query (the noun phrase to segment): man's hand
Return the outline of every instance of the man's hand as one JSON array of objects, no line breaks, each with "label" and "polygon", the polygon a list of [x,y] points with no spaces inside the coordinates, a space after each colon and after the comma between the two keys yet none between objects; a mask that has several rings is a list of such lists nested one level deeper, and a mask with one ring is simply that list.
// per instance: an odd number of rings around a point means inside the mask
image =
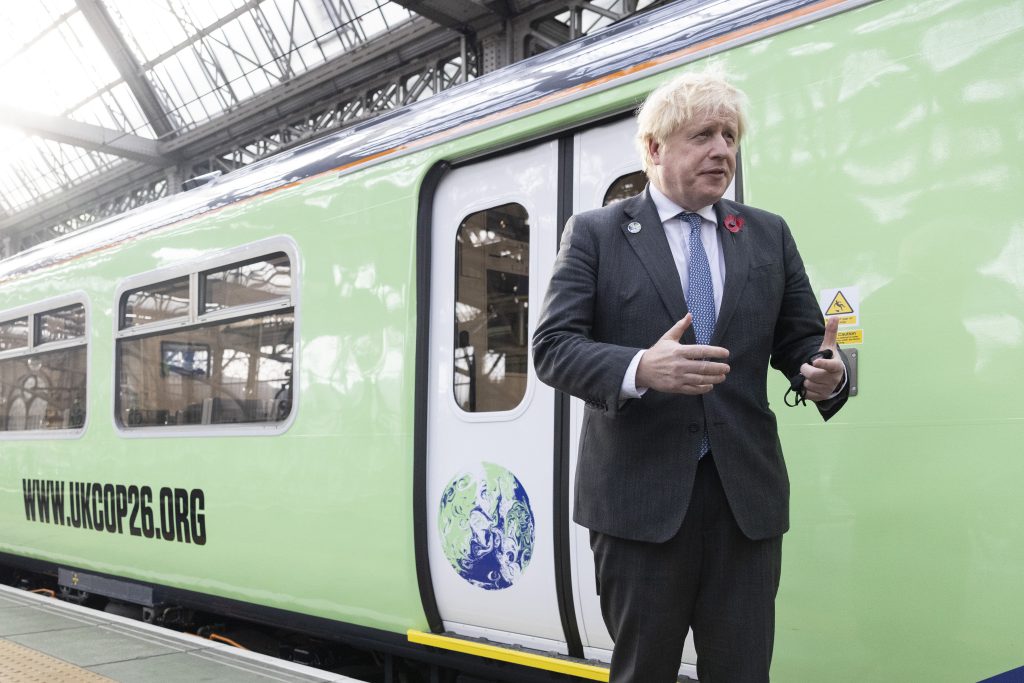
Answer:
[{"label": "man's hand", "polygon": [[829,317],[823,341],[819,350],[832,349],[832,355],[830,359],[821,358],[814,360],[812,364],[805,363],[801,367],[800,372],[805,378],[804,387],[806,391],[806,399],[814,401],[820,401],[832,396],[838,388],[844,377],[844,366],[839,354],[836,339],[839,322],[838,316]]},{"label": "man's hand", "polygon": [[726,360],[730,354],[727,349],[715,346],[681,344],[680,339],[692,321],[692,314],[688,314],[671,328],[649,349],[642,356],[636,371],[636,386],[648,388],[663,392],[696,395],[705,394],[712,390],[714,385],[723,382],[731,368],[725,363],[716,360]]}]

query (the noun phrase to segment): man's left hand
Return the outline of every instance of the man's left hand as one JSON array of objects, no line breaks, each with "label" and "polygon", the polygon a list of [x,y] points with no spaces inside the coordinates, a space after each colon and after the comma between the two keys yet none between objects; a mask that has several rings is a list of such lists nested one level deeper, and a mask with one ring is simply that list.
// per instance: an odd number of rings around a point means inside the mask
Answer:
[{"label": "man's left hand", "polygon": [[844,366],[839,354],[836,339],[840,319],[836,316],[829,318],[823,340],[819,350],[832,349],[832,359],[819,358],[810,363],[804,363],[801,367],[800,372],[805,378],[804,386],[807,400],[819,401],[829,398],[835,393],[844,378]]}]

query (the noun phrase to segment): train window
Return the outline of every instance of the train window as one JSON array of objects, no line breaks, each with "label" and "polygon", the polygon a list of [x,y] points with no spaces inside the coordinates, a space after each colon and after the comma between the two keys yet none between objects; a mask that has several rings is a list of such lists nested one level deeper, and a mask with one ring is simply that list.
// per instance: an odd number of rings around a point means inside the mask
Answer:
[{"label": "train window", "polygon": [[[0,324],[0,351],[8,351],[0,361],[0,433],[79,429],[84,426],[86,411],[86,374],[87,356],[85,326],[85,305],[75,304],[48,310]],[[35,330],[30,333],[30,320]]]},{"label": "train window", "polygon": [[603,205],[606,206],[612,203],[635,195],[642,191],[646,185],[648,181],[646,174],[642,171],[636,171],[619,177],[610,185],[604,196]]},{"label": "train window", "polygon": [[0,323],[0,352],[27,347],[28,345],[28,317],[22,317],[15,319]]},{"label": "train window", "polygon": [[82,428],[85,420],[86,366],[86,348],[81,347],[0,360],[0,388],[3,392],[2,403],[4,409],[0,413],[0,432]]},{"label": "train window", "polygon": [[83,305],[74,305],[38,314],[36,318],[35,332],[37,344],[80,338],[85,336],[85,311]]},{"label": "train window", "polygon": [[289,259],[285,254],[279,253],[268,257],[234,265],[204,273],[201,277],[200,285],[202,293],[202,313],[219,310],[224,308],[259,303],[288,296],[291,289],[291,272]]},{"label": "train window", "polygon": [[[271,425],[283,422],[291,415],[295,317],[292,293],[291,258],[281,251],[269,255],[196,270],[173,283],[198,278],[196,301],[189,298],[175,305],[188,315],[180,326],[121,330],[117,340],[117,421],[128,430],[154,427],[221,425]],[[129,310],[129,300],[142,292],[151,293],[168,281],[156,285],[129,289],[122,296],[123,311]]]},{"label": "train window", "polygon": [[470,214],[462,222],[456,236],[456,257],[454,341],[454,393],[456,402],[465,412],[486,412],[510,410],[519,405],[525,395],[528,373],[529,228],[528,213],[524,207],[515,202]]},{"label": "train window", "polygon": [[190,296],[189,277],[186,276],[142,287],[126,293],[123,298],[120,328],[123,329],[145,324],[187,316]]}]

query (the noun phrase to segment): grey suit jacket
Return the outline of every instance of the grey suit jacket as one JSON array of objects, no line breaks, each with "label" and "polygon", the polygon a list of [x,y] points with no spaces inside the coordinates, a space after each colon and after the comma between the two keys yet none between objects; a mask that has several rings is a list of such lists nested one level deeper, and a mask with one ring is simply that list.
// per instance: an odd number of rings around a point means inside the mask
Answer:
[{"label": "grey suit jacket", "polygon": [[[647,391],[642,398],[619,402],[619,392],[626,369],[637,351],[651,346],[688,311],[681,284],[657,210],[646,191],[622,202],[574,216],[566,226],[533,343],[536,372],[543,382],[585,401],[576,484],[575,521],[593,530],[628,539],[658,542],[670,539],[679,528],[688,507],[697,464],[696,453],[705,423],[723,487],[740,528],[751,540],[777,536],[788,530],[789,483],[773,413],[769,408],[766,387],[769,363],[790,378],[820,345],[824,331],[823,320],[790,230],[780,216],[724,199],[715,204],[726,270],[722,302],[711,344],[729,349],[731,371],[724,382],[702,397]],[[846,402],[846,388],[838,397],[817,406],[826,421]],[[734,233],[724,229],[723,220],[730,214],[743,218],[742,230]],[[683,343],[696,343],[692,328],[685,331]],[[643,229],[633,234],[626,227],[635,220]]]}]

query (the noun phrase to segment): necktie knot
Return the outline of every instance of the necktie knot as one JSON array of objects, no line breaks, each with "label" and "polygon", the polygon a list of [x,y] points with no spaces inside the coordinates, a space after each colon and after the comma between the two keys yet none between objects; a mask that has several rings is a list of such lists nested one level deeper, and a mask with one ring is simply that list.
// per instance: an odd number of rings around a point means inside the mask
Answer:
[{"label": "necktie knot", "polygon": [[684,221],[689,223],[692,231],[701,229],[700,228],[704,219],[699,214],[691,212],[685,211],[678,214],[678,217]]}]

